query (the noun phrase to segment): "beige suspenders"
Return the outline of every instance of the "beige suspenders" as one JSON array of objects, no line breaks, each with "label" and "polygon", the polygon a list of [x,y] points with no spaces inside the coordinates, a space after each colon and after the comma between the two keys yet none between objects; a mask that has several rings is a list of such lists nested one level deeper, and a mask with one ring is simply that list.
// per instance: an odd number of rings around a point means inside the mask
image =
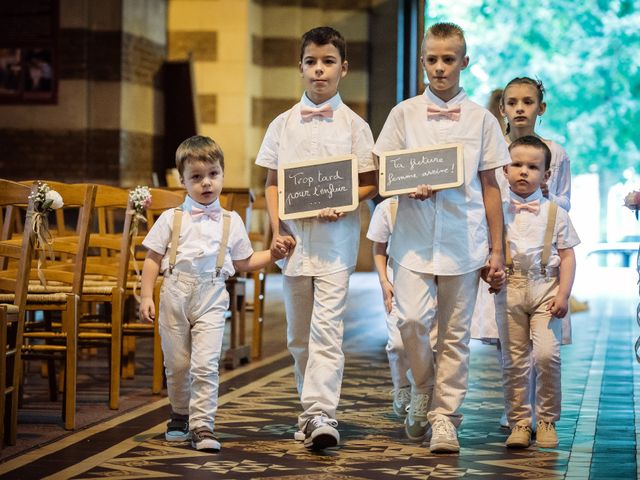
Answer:
[{"label": "beige suspenders", "polygon": [[[172,273],[175,266],[177,254],[177,248],[183,213],[182,208],[179,207],[174,210],[174,216],[172,228],[172,234],[169,258],[169,272]],[[219,251],[216,262],[216,276],[219,276],[224,264],[225,255],[229,237],[231,216],[229,211],[221,209],[223,217],[223,228]]]},{"label": "beige suspenders", "polygon": [[[548,214],[548,219],[545,232],[540,271],[544,275],[546,274],[546,270],[551,254],[551,248],[554,230],[556,221],[558,205],[554,202],[550,200],[550,206]],[[513,274],[513,261],[507,235],[506,225],[503,230],[503,235],[505,258],[505,264],[509,274]]]}]

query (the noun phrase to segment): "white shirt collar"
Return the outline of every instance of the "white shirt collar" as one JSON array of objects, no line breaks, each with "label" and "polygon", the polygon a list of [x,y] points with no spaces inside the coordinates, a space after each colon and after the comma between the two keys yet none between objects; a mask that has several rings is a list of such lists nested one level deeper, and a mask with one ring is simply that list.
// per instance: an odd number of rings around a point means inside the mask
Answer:
[{"label": "white shirt collar", "polygon": [[511,198],[520,202],[526,203],[537,200],[542,200],[543,197],[542,192],[540,188],[537,189],[537,190],[527,197],[523,198],[516,194],[511,190],[510,189],[510,194]]},{"label": "white shirt collar", "polygon": [[194,200],[188,195],[186,195],[185,200],[183,204],[183,211],[190,211],[194,206],[201,209],[217,209],[221,208],[220,206],[220,202],[219,198],[212,203],[208,205],[204,205],[199,203]]},{"label": "white shirt collar", "polygon": [[447,102],[445,102],[434,94],[427,85],[423,93],[423,96],[427,103],[432,103],[442,108],[462,103],[467,97],[466,93],[462,87],[457,95]]},{"label": "white shirt collar", "polygon": [[339,93],[338,93],[326,101],[321,103],[317,105],[310,100],[305,91],[301,98],[300,103],[307,106],[315,108],[321,107],[326,104],[330,105],[334,111],[342,104],[342,101]]}]

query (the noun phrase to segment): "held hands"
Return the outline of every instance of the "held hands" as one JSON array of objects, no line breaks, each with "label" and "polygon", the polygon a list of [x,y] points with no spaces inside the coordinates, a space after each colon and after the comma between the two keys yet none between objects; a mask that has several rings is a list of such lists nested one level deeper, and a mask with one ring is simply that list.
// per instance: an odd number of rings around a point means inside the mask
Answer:
[{"label": "held hands", "polygon": [[411,198],[423,201],[429,198],[434,197],[436,193],[430,185],[423,185],[425,184],[416,186],[416,192],[408,194],[409,198]]},{"label": "held hands", "polygon": [[503,287],[506,281],[506,274],[502,255],[492,252],[486,266],[481,271],[481,276],[484,281],[490,285],[489,292],[492,293],[498,293]]},{"label": "held hands", "polygon": [[550,311],[551,315],[557,318],[564,318],[568,311],[569,297],[563,294],[558,293],[554,298],[548,305],[547,310]]},{"label": "held hands", "polygon": [[274,235],[270,249],[272,257],[276,260],[278,260],[290,255],[294,248],[296,243],[292,236],[288,235]]},{"label": "held hands", "polygon": [[155,320],[155,305],[152,298],[148,297],[142,297],[140,302],[139,313],[140,319],[144,322],[149,323],[153,323]]},{"label": "held hands", "polygon": [[392,309],[392,302],[394,294],[393,285],[387,280],[381,280],[380,282],[383,295],[384,304],[386,309],[387,313],[390,313]]},{"label": "held hands", "polygon": [[318,218],[320,221],[331,222],[335,222],[346,214],[343,212],[338,212],[333,208],[328,207],[321,210],[318,214]]}]

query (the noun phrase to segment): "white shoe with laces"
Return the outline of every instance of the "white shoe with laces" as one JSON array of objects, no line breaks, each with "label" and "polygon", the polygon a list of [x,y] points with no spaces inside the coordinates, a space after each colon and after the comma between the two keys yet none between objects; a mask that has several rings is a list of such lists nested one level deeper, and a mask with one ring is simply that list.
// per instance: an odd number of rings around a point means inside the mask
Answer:
[{"label": "white shoe with laces", "polygon": [[340,438],[337,430],[338,422],[334,419],[332,419],[323,414],[315,416],[306,423],[305,432],[304,446],[311,450],[320,450],[336,446],[339,442]]},{"label": "white shoe with laces", "polygon": [[424,440],[429,425],[427,417],[429,400],[429,395],[425,393],[412,393],[408,412],[404,422],[405,424],[405,432],[409,440],[416,442],[420,442]]},{"label": "white shoe with laces", "polygon": [[410,385],[405,387],[401,387],[393,390],[393,409],[395,414],[399,417],[404,418],[407,413],[407,408],[409,407],[411,399],[411,389]]},{"label": "white shoe with laces", "polygon": [[430,443],[430,451],[433,453],[455,453],[459,452],[460,448],[458,440],[456,427],[447,419],[439,418],[432,425],[432,437]]}]

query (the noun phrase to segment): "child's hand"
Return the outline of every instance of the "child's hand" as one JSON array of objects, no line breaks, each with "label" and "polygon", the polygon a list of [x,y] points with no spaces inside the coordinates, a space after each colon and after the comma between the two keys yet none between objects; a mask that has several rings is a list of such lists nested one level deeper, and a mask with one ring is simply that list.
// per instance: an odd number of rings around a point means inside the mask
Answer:
[{"label": "child's hand", "polygon": [[491,279],[489,279],[489,275],[490,267],[487,265],[481,269],[480,276],[485,282],[489,284],[489,293],[497,294],[504,286],[506,282],[506,271],[498,271],[493,273]]},{"label": "child's hand", "polygon": [[423,201],[427,199],[435,196],[436,192],[434,192],[431,186],[425,184],[416,186],[416,192],[408,194],[409,198],[411,198]]},{"label": "child's hand", "polygon": [[270,249],[272,255],[274,259],[281,259],[291,254],[296,244],[296,243],[292,236],[288,235],[280,235],[278,234],[273,237]]},{"label": "child's hand", "polygon": [[152,323],[155,319],[155,305],[152,298],[148,297],[143,297],[140,302],[139,313],[140,317],[143,322]]},{"label": "child's hand", "polygon": [[393,285],[387,280],[381,280],[381,288],[382,290],[384,303],[387,313],[391,312],[393,305],[392,301],[394,296]]},{"label": "child's hand", "polygon": [[334,222],[345,215],[344,212],[338,212],[333,208],[328,207],[321,210],[318,214],[319,220],[329,222]]},{"label": "child's hand", "polygon": [[568,296],[558,293],[550,303],[547,309],[554,317],[559,318],[564,318],[568,312],[568,308],[569,300]]}]

